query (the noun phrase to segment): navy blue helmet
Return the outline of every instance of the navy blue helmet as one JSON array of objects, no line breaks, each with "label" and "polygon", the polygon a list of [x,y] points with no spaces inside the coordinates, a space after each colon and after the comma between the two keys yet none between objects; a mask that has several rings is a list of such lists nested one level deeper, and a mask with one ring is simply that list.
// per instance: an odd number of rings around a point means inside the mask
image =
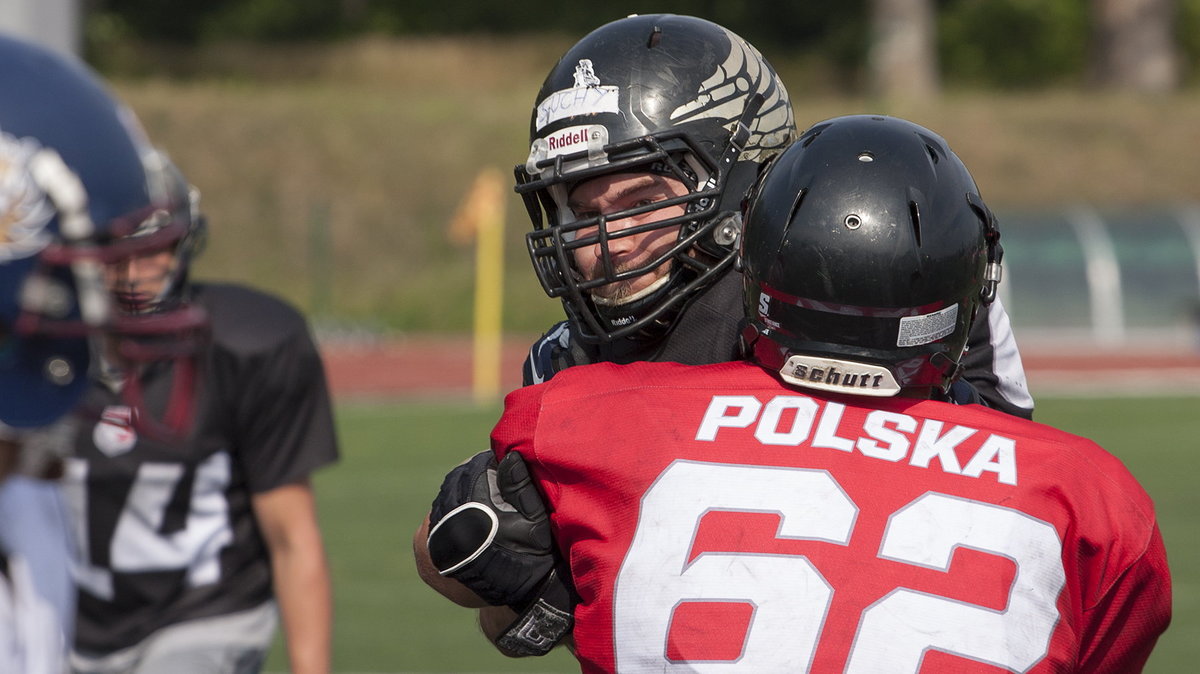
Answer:
[{"label": "navy blue helmet", "polygon": [[[184,237],[191,228],[191,204],[172,195],[161,155],[148,144],[131,112],[119,103],[85,65],[31,44],[0,35],[0,213],[0,422],[13,427],[46,426],[71,409],[86,387],[90,355],[89,338],[101,331],[137,338],[120,351],[149,357],[151,349],[139,348],[140,336],[171,333],[201,320],[193,311],[164,321],[161,315],[149,321],[117,312],[104,282],[104,265],[172,239]],[[133,232],[153,230],[154,236],[129,237]]]}]

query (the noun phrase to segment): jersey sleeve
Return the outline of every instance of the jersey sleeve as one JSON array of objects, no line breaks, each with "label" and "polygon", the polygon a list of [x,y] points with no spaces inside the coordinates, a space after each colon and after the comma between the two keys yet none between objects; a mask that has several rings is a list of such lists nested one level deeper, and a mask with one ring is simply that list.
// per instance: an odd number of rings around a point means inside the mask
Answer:
[{"label": "jersey sleeve", "polygon": [[260,351],[243,357],[238,378],[240,404],[236,408],[236,450],[244,466],[250,491],[258,493],[307,478],[314,470],[338,460],[338,449],[330,399],[322,359],[305,325],[301,322],[300,329],[293,329],[280,341]]},{"label": "jersey sleeve", "polygon": [[1155,526],[1145,551],[1122,573],[1094,605],[1085,608],[1084,638],[1085,650],[1080,653],[1080,672],[1114,673],[1141,672],[1159,636],[1167,628],[1171,614],[1171,585],[1164,545],[1159,529]]},{"label": "jersey sleeve", "polygon": [[[536,475],[540,467],[535,444],[535,440],[543,396],[548,386],[523,386],[511,392],[505,397],[505,409],[500,419],[493,429],[491,436],[491,446],[499,460],[512,451],[519,451]],[[554,486],[539,479],[539,486],[544,489],[550,489]]]}]

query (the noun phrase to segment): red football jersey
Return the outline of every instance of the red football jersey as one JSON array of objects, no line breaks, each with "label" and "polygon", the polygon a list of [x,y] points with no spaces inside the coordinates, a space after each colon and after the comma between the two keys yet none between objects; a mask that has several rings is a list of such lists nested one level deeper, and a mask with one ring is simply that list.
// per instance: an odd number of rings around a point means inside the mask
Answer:
[{"label": "red football jersey", "polygon": [[821,398],[788,388],[758,367],[741,362],[690,368],[668,362],[572,367],[545,384],[512,391],[491,440],[498,455],[518,449],[526,459],[550,507],[553,527],[582,599],[576,610],[575,642],[584,671],[905,672],[1132,672],[1139,671],[1170,617],[1170,579],[1152,502],[1119,460],[1084,438],[984,408],[908,399]]}]

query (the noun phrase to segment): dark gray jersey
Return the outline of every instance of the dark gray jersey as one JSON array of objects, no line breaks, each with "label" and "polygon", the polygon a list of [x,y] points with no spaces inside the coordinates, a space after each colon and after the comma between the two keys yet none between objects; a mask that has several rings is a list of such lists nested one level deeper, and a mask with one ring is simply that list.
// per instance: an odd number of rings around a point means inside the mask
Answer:
[{"label": "dark gray jersey", "polygon": [[[130,423],[132,412],[115,392],[98,383],[85,400],[86,414],[67,473],[67,495],[76,515],[80,557],[76,648],[84,653],[101,654],[132,646],[158,628],[182,621],[239,611],[260,604],[271,596],[271,570],[267,552],[251,509],[251,496],[307,477],[315,469],[336,461],[338,454],[324,369],[303,317],[288,305],[268,295],[234,285],[196,285],[193,301],[207,309],[213,321],[211,342],[197,358],[196,415],[189,436],[173,443],[139,435]],[[171,384],[173,366],[165,362],[150,367],[141,378],[147,407],[157,416]]]},{"label": "dark gray jersey", "polygon": [[[731,270],[687,305],[678,318],[676,324],[662,340],[649,342],[627,339],[601,345],[584,344],[577,338],[567,320],[556,325],[532,345],[523,368],[524,386],[544,382],[563,369],[573,365],[600,362],[630,363],[640,361],[662,362],[667,361],[695,365],[723,362],[739,358],[738,337],[742,308],[741,275]],[[1025,418],[1032,418],[1034,403],[1028,391],[1023,367],[1007,314],[998,301],[982,307],[972,326],[963,360],[964,372],[962,379],[970,387],[956,386],[953,392],[956,402],[981,402],[990,407]]]}]

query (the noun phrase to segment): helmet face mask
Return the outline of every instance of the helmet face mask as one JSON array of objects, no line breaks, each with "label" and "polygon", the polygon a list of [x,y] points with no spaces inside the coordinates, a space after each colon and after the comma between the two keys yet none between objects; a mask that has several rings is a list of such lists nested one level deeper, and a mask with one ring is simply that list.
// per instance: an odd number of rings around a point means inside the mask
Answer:
[{"label": "helmet face mask", "polygon": [[999,232],[968,171],[940,137],[920,126],[895,118],[859,115],[833,119],[813,126],[769,167],[751,196],[742,245],[747,323],[743,339],[753,360],[793,385],[859,395],[895,395],[906,389],[946,389],[957,375],[971,323],[980,305],[992,300],[999,277]]},{"label": "helmet face mask", "polygon": [[[646,329],[667,312],[676,298],[680,299],[731,263],[732,257],[714,245],[720,192],[709,177],[717,168],[710,158],[688,152],[667,152],[655,138],[644,138],[623,144],[640,152],[616,163],[567,173],[567,178],[542,180],[540,198],[551,202],[557,226],[538,228],[527,234],[527,247],[544,290],[551,297],[561,298],[585,334],[607,341]],[[628,208],[578,217],[568,204],[574,188],[589,181],[637,174],[649,174],[667,177],[682,187],[683,194]],[[650,256],[633,266],[622,266],[615,262],[609,244],[631,237],[650,235],[659,232],[670,232],[671,244],[657,247]],[[605,305],[599,290],[647,275],[665,272],[664,283],[657,283],[653,294],[630,302]],[[601,274],[584,275],[574,260],[577,251],[598,246]],[[611,226],[617,221],[638,222],[634,226]],[[540,218],[540,211],[530,210]]]},{"label": "helmet face mask", "polygon": [[[146,169],[147,182],[153,205],[135,217],[125,218],[113,223],[107,234],[105,260],[119,309],[123,315],[161,313],[180,307],[191,262],[202,251],[207,235],[207,223],[199,207],[199,191],[189,184],[179,170],[161,150],[153,149],[144,153],[142,159]],[[138,284],[129,280],[128,262],[159,256],[163,253],[170,254],[157,271],[162,278],[142,284],[155,286],[151,294],[133,292]]]},{"label": "helmet face mask", "polygon": [[[534,228],[526,237],[529,254],[545,293],[561,300],[584,341],[605,342],[626,337],[660,338],[685,302],[731,266],[736,247],[739,206],[761,163],[792,141],[795,130],[789,98],[776,73],[748,43],[716,24],[686,16],[650,15],[629,17],[598,28],[570,49],[552,70],[539,93],[531,121],[531,151],[525,163],[515,168],[517,191],[524,200]],[[647,173],[671,177],[687,187],[686,194],[644,206],[579,218],[567,204],[574,186],[600,176]],[[573,251],[657,229],[672,231],[676,241],[639,266],[618,271],[613,264],[601,264],[604,273],[587,279],[573,263]],[[666,279],[651,292],[619,304],[596,302],[595,290],[647,274],[660,274],[667,264]],[[607,223],[638,216],[638,227],[609,231]],[[646,214],[659,209],[674,209],[656,220]]]}]

